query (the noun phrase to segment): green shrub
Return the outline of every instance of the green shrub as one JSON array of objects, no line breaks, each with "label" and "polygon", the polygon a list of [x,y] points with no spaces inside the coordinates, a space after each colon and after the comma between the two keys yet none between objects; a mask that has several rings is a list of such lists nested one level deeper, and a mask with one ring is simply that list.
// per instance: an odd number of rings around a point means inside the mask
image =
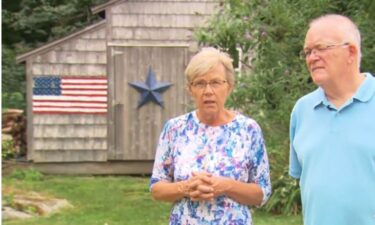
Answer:
[{"label": "green shrub", "polygon": [[31,168],[26,170],[18,169],[14,170],[9,176],[9,178],[18,180],[33,181],[39,181],[43,180],[44,177],[42,173],[35,169]]},{"label": "green shrub", "polygon": [[2,104],[3,109],[12,108],[16,108],[25,110],[26,108],[26,103],[25,94],[18,92],[9,92],[7,93],[2,93],[2,98],[3,106]]},{"label": "green shrub", "polygon": [[271,197],[267,203],[264,208],[266,212],[273,212],[280,213],[286,215],[297,215],[301,210],[301,205],[300,190],[298,185],[298,181],[292,178],[288,175],[288,171],[286,167],[284,174],[278,177],[273,180],[273,193]]},{"label": "green shrub", "polygon": [[1,149],[2,155],[2,159],[5,160],[9,159],[14,158],[16,150],[15,152],[15,150],[13,140],[3,140],[2,143],[2,151]]}]

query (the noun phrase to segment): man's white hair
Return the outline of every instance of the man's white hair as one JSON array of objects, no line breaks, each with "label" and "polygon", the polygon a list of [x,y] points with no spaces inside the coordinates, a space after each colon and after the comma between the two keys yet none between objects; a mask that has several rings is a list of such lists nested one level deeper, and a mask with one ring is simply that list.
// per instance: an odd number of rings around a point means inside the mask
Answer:
[{"label": "man's white hair", "polygon": [[356,24],[349,18],[345,16],[337,14],[327,14],[312,20],[309,25],[309,27],[311,27],[318,22],[321,22],[327,20],[335,20],[341,23],[340,24],[340,25],[347,35],[348,41],[352,42],[352,44],[356,45],[358,50],[358,66],[360,66],[361,56],[361,37],[360,32]]}]

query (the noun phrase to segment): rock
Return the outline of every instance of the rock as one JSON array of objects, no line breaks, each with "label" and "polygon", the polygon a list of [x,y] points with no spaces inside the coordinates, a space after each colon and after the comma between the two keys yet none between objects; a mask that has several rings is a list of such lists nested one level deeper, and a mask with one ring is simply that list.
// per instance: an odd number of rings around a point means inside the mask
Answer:
[{"label": "rock", "polygon": [[66,199],[62,199],[54,198],[43,196],[35,192],[21,193],[17,191],[7,190],[6,189],[2,191],[5,193],[13,193],[12,198],[11,204],[12,208],[8,205],[4,206],[2,212],[3,218],[8,220],[13,219],[24,219],[31,218],[37,216],[47,216],[57,212],[64,208],[74,208]]},{"label": "rock", "polygon": [[39,215],[44,216],[60,211],[63,208],[71,208],[73,207],[68,201],[64,199],[50,198],[42,196],[37,193],[33,192],[32,192],[28,194],[30,195],[15,195],[13,200],[13,204],[18,208],[21,208],[34,207]]},{"label": "rock", "polygon": [[25,219],[32,218],[33,216],[27,213],[20,211],[14,209],[10,207],[3,207],[2,212],[2,216],[3,220],[20,219]]}]

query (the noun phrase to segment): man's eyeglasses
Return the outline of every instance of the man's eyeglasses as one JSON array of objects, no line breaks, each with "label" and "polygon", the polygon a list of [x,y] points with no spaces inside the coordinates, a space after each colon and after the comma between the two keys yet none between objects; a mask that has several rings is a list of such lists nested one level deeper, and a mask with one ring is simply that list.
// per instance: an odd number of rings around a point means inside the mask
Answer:
[{"label": "man's eyeglasses", "polygon": [[319,54],[330,49],[342,47],[347,46],[350,44],[346,42],[345,43],[337,44],[318,44],[316,45],[312,48],[306,48],[302,51],[301,51],[300,55],[302,58],[306,58],[310,56],[313,52],[314,51]]},{"label": "man's eyeglasses", "polygon": [[201,80],[199,81],[191,82],[191,86],[195,87],[194,88],[202,90],[206,88],[208,84],[211,88],[215,89],[217,89],[219,88],[227,82],[226,80],[212,80],[208,82],[204,81],[205,80]]}]

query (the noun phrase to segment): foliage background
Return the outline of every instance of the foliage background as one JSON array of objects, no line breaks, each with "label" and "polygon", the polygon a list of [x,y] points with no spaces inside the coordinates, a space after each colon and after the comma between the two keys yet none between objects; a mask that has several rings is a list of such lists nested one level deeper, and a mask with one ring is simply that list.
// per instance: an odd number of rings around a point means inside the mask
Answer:
[{"label": "foliage background", "polygon": [[[228,103],[229,107],[235,108],[256,119],[262,127],[267,144],[268,152],[270,159],[273,188],[273,195],[265,208],[269,211],[287,214],[298,213],[300,209],[300,201],[297,182],[289,177],[287,173],[289,147],[288,137],[289,115],[295,101],[300,97],[315,88],[310,79],[303,61],[299,57],[308,23],[313,18],[326,13],[339,13],[349,16],[357,23],[362,34],[362,49],[363,57],[361,70],[375,73],[375,23],[375,0],[348,0],[344,1],[332,0],[222,0],[223,9],[214,17],[207,28],[201,29],[196,32],[196,38],[203,44],[219,47],[229,52],[238,61],[236,48],[240,48],[245,56],[241,61],[247,71],[238,75],[237,86]],[[99,18],[91,13],[90,8],[107,0],[2,0],[2,108],[26,108],[25,93],[26,88],[24,66],[15,63],[15,56],[52,40],[66,35],[91,23]]]},{"label": "foliage background", "polygon": [[234,59],[238,61],[237,52],[238,47],[242,50],[244,57],[242,61],[246,72],[239,73],[237,79],[237,87],[234,91],[227,106],[237,109],[254,118],[259,122],[263,130],[270,159],[272,181],[273,185],[273,194],[265,208],[268,211],[287,214],[294,214],[299,212],[301,208],[297,181],[291,179],[288,175],[289,147],[289,116],[295,101],[299,98],[316,88],[313,84],[305,67],[305,61],[299,58],[299,53],[302,48],[309,21],[314,18],[327,13],[338,13],[351,17],[358,26],[362,35],[362,58],[361,71],[375,73],[375,29],[375,0],[349,0],[345,1],[329,0],[280,0],[276,1],[268,0],[253,0],[249,1],[233,0],[222,1],[223,9],[213,17],[208,27],[200,29],[196,34],[197,39],[204,45],[216,46],[230,53]]}]

